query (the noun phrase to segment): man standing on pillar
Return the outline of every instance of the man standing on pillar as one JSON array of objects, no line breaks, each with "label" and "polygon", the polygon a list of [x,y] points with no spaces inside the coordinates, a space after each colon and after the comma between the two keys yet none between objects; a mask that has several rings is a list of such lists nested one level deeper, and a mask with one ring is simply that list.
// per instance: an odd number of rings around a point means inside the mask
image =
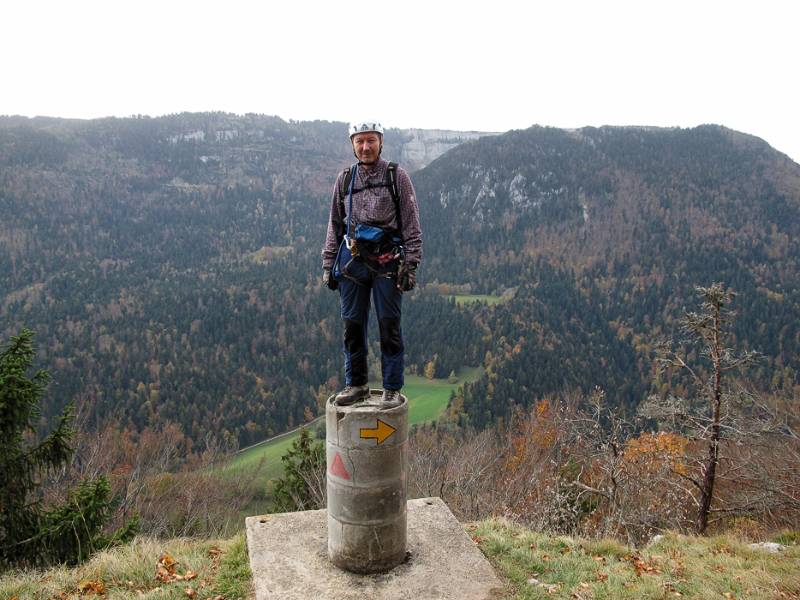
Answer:
[{"label": "man standing on pillar", "polygon": [[344,332],[345,388],[335,396],[341,406],[369,398],[367,363],[367,336],[370,299],[374,301],[379,326],[384,405],[393,406],[401,404],[400,391],[404,382],[404,348],[401,326],[402,292],[414,289],[417,268],[421,259],[422,240],[418,208],[413,185],[406,171],[380,157],[383,146],[383,127],[376,121],[353,123],[349,129],[351,143],[358,163],[340,174],[334,187],[323,253],[323,282],[331,290],[339,289]]}]

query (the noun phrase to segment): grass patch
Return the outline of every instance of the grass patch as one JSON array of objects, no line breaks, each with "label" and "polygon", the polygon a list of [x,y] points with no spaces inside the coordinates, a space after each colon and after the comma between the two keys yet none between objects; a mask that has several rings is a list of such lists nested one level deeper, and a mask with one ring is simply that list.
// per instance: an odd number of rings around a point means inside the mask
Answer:
[{"label": "grass patch", "polygon": [[800,531],[783,531],[772,538],[772,541],[781,544],[789,546],[796,545],[800,545]]},{"label": "grass patch", "polygon": [[[102,597],[112,600],[134,598],[185,599],[192,597],[201,600],[214,598],[220,594],[227,600],[253,598],[252,581],[243,533],[228,540],[198,540],[176,539],[164,541],[138,537],[129,545],[98,553],[85,564],[75,568],[59,567],[46,570],[29,570],[6,573],[0,579],[0,598],[47,600],[54,598],[78,598],[92,596],[102,590]],[[160,557],[166,553],[178,561],[176,572],[183,577],[196,573],[193,578],[166,583],[155,578]]]},{"label": "grass patch", "polygon": [[782,597],[792,598],[800,594],[800,548],[793,547],[776,554],[754,549],[730,536],[702,538],[669,534],[656,544],[639,549],[630,548],[612,540],[587,541],[563,537],[551,537],[535,533],[500,519],[493,519],[468,526],[468,530],[500,574],[507,578],[513,599],[576,598],[617,600],[680,597],[704,599],[732,598],[762,599]]},{"label": "grass patch", "polygon": [[[283,469],[281,458],[290,448],[293,441],[299,437],[299,431],[244,451],[234,456],[224,468],[226,472],[231,473],[249,469],[254,471],[261,465],[254,484],[264,491],[263,496],[254,500],[246,509],[244,515],[268,512],[273,481],[282,475]],[[403,393],[409,398],[409,425],[425,423],[437,420],[445,410],[452,392],[465,383],[476,380],[482,373],[482,367],[460,369],[453,384],[444,379],[430,380],[420,376],[406,375]],[[370,382],[371,387],[380,388],[381,382]],[[308,426],[312,431],[316,429],[316,421]]]},{"label": "grass patch", "polygon": [[226,599],[245,598],[251,597],[253,593],[252,580],[252,574],[249,564],[249,557],[247,552],[245,536],[241,534],[234,538],[228,552],[221,557],[219,572],[214,583],[214,591]]},{"label": "grass patch", "polygon": [[443,379],[430,380],[419,376],[406,376],[403,392],[409,399],[409,425],[431,422],[437,420],[445,410],[452,392],[459,388],[465,377],[462,372],[461,378],[454,383],[450,383]]},{"label": "grass patch", "polygon": [[[587,540],[543,535],[515,525],[503,519],[492,519],[467,526],[467,530],[498,572],[508,583],[508,599],[574,599],[613,600],[658,599],[678,597],[701,599],[751,599],[796,598],[800,596],[800,547],[793,546],[775,554],[751,548],[731,535],[706,538],[667,534],[657,543],[636,550],[613,540]],[[102,597],[112,600],[131,598],[184,600],[190,598],[205,600],[221,596],[226,600],[250,600],[254,595],[244,534],[240,533],[229,540],[158,540],[139,538],[129,545],[99,553],[81,567],[9,572],[0,576],[0,598],[26,600],[76,599],[94,595],[90,591],[102,589]],[[165,582],[156,577],[159,560],[166,553],[177,561],[175,572],[185,579]]]},{"label": "grass patch", "polygon": [[[265,479],[272,479],[278,477],[282,472],[281,458],[290,448],[293,441],[299,437],[299,431],[244,451],[234,456],[226,466],[226,470],[254,469],[264,461],[260,473]],[[312,432],[316,428],[316,421],[308,426]]]},{"label": "grass patch", "polygon": [[[451,393],[466,382],[476,380],[483,371],[479,366],[474,368],[461,368],[454,383],[441,379],[430,380],[423,377],[411,375],[406,375],[403,393],[409,398],[409,425],[418,424],[433,421],[439,418],[446,408]],[[255,468],[263,459],[264,465],[261,470],[261,475],[266,480],[274,479],[282,473],[281,457],[286,453],[300,433],[295,433],[247,450],[233,457],[227,466],[228,469],[240,469]],[[371,382],[371,387],[381,387],[379,382]],[[312,430],[317,426],[309,425]]]}]

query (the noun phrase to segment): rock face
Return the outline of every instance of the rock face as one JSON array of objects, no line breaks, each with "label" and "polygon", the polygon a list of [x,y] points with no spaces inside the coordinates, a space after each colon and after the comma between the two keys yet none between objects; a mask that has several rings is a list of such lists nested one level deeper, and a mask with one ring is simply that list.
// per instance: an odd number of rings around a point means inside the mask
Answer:
[{"label": "rock face", "polygon": [[399,131],[401,138],[400,143],[401,147],[400,158],[401,164],[410,171],[421,169],[449,150],[462,143],[486,136],[497,135],[496,133],[470,131],[466,132],[446,130],[414,129],[404,129]]}]

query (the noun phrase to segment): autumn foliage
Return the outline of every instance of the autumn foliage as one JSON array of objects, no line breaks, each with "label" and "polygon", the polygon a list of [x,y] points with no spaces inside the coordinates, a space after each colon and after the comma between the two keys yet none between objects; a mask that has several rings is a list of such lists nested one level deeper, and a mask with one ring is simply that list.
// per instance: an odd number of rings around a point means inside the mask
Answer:
[{"label": "autumn foliage", "polygon": [[[605,405],[603,392],[596,390],[594,394],[547,398],[534,403],[529,411],[517,411],[510,421],[481,432],[450,428],[447,424],[417,429],[410,438],[410,497],[441,495],[458,517],[469,522],[490,516],[503,516],[541,531],[594,537],[613,536],[636,544],[663,530],[694,531],[697,506],[689,480],[699,474],[706,447],[676,432],[641,430]],[[760,440],[757,449],[726,446],[723,452],[727,459],[721,463],[715,508],[741,504],[750,510],[728,514],[721,510],[714,522],[714,531],[737,526],[745,514],[764,529],[799,526],[800,520],[800,468],[796,467],[800,451],[800,441],[788,434]],[[747,480],[735,476],[749,474]]]}]

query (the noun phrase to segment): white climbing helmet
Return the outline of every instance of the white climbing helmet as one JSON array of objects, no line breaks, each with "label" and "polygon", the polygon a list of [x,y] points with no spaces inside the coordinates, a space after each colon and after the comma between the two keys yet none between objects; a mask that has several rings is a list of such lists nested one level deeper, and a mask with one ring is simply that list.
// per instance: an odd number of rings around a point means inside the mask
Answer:
[{"label": "white climbing helmet", "polygon": [[358,133],[371,132],[379,133],[383,137],[384,129],[380,122],[372,120],[370,121],[351,123],[349,127],[349,135],[351,139]]}]

